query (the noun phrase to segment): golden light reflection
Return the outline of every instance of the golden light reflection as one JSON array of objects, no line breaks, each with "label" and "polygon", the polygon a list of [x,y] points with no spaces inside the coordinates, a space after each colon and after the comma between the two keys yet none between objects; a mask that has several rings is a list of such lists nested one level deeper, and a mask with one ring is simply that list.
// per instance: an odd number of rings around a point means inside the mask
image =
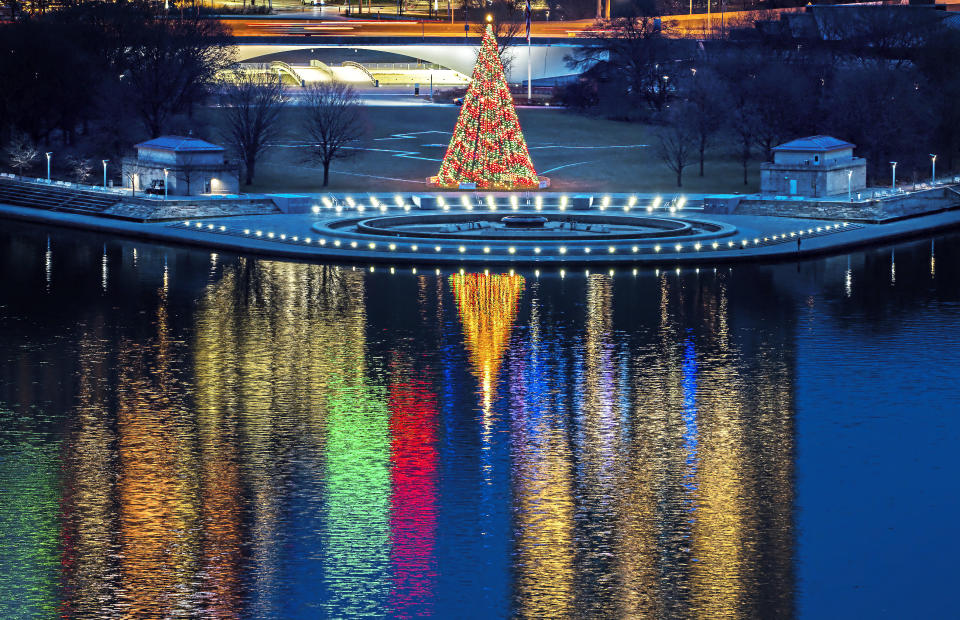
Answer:
[{"label": "golden light reflection", "polygon": [[[589,274],[586,281],[585,333],[582,338],[582,363],[575,374],[577,381],[575,392],[578,401],[575,416],[578,426],[576,434],[579,454],[578,471],[578,520],[577,555],[583,571],[601,573],[610,556],[608,550],[591,542],[612,536],[617,518],[616,504],[610,500],[619,494],[615,479],[621,464],[618,456],[621,422],[623,418],[621,386],[617,379],[624,357],[618,354],[618,344],[612,332],[613,310],[613,279],[607,274]],[[617,585],[611,574],[601,578],[581,582],[586,595],[578,611],[588,615],[600,615],[607,613],[606,606]]]},{"label": "golden light reflection", "polygon": [[514,500],[517,520],[515,546],[518,559],[515,580],[516,614],[526,618],[560,618],[574,616],[575,555],[570,551],[574,548],[573,460],[568,441],[568,429],[564,421],[562,395],[564,381],[561,374],[549,371],[553,356],[541,340],[539,304],[534,293],[531,303],[530,337],[526,354],[510,361],[510,422],[514,445]]},{"label": "golden light reflection", "polygon": [[480,384],[483,412],[489,414],[500,367],[516,317],[520,298],[524,285],[524,278],[519,275],[491,275],[474,273],[466,274],[450,275],[449,282],[455,298],[474,372]]},{"label": "golden light reflection", "polygon": [[792,609],[791,560],[793,485],[792,379],[787,348],[775,337],[773,346],[764,346],[759,361],[733,345],[725,283],[670,279],[664,274],[658,279],[659,313],[658,338],[637,351],[632,362],[630,438],[617,484],[617,528],[620,545],[616,553],[622,584],[616,614],[627,617],[692,617],[715,618],[777,617],[790,615]]},{"label": "golden light reflection", "polygon": [[79,345],[80,366],[75,429],[68,443],[69,449],[65,457],[65,477],[67,481],[64,501],[65,513],[69,516],[64,525],[64,535],[72,543],[64,548],[65,582],[72,595],[63,601],[61,614],[70,617],[92,617],[101,612],[107,601],[115,602],[118,584],[113,559],[114,534],[118,525],[113,511],[114,455],[112,448],[116,439],[107,405],[110,375],[108,363],[109,354],[103,334],[103,320],[99,317],[88,333],[82,335]]},{"label": "golden light reflection", "polygon": [[190,610],[197,602],[194,596],[199,542],[196,537],[199,515],[195,473],[196,469],[194,447],[189,438],[189,412],[173,367],[180,354],[170,332],[165,296],[161,294],[156,313],[156,338],[148,342],[121,341],[119,348],[117,391],[119,539],[121,557],[119,574],[121,603],[136,617],[159,617],[169,615],[173,609]]}]

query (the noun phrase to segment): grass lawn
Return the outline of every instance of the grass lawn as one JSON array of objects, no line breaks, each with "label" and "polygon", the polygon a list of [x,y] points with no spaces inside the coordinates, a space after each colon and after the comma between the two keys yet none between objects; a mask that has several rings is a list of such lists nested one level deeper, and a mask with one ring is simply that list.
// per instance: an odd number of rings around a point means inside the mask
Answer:
[{"label": "grass lawn", "polygon": [[[552,179],[551,189],[560,191],[685,192],[743,193],[756,191],[759,184],[759,165],[752,161],[749,186],[742,183],[742,168],[734,157],[720,149],[709,153],[704,177],[698,177],[698,167],[695,163],[685,170],[683,189],[677,189],[674,173],[656,157],[655,139],[649,126],[593,118],[555,109],[530,108],[517,110],[536,171]],[[425,179],[437,173],[460,109],[452,106],[369,106],[365,108],[369,140],[350,159],[335,161],[331,167],[329,191],[422,191],[426,189]],[[322,167],[304,159],[306,151],[298,142],[305,138],[299,128],[302,110],[292,106],[286,110],[282,122],[286,129],[279,146],[270,149],[258,165],[255,182],[246,192],[322,192]],[[218,110],[212,109],[212,123],[216,125]]]}]

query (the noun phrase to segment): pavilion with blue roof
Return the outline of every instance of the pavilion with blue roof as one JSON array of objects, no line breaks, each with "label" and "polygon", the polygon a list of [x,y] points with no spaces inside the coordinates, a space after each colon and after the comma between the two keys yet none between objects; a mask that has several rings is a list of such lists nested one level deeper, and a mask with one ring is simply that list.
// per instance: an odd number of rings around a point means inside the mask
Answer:
[{"label": "pavilion with blue roof", "polygon": [[773,148],[774,161],[761,164],[761,193],[783,196],[804,197],[825,197],[858,191],[866,188],[866,160],[854,156],[855,145],[831,136],[817,135],[796,139]]}]

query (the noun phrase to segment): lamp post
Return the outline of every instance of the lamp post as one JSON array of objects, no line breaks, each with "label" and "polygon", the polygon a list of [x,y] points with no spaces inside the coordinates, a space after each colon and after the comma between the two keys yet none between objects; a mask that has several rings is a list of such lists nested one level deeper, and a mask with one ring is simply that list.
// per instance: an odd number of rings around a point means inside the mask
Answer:
[{"label": "lamp post", "polygon": [[897,162],[895,161],[891,161],[890,163],[892,167],[892,189],[896,191],[896,170]]},{"label": "lamp post", "polygon": [[51,178],[51,160],[52,152],[46,152],[45,155],[46,155],[47,165],[47,181],[50,182]]},{"label": "lamp post", "polygon": [[168,195],[168,179],[169,169],[165,168],[163,169],[164,177],[164,199],[166,202]]},{"label": "lamp post", "polygon": [[852,170],[848,170],[848,201],[852,203],[852,176],[853,172]]},{"label": "lamp post", "polygon": [[102,159],[103,171],[103,186],[105,190],[107,186],[107,165],[109,160],[105,159],[103,161]]},{"label": "lamp post", "polygon": [[931,185],[935,184],[935,180],[936,162],[937,155],[935,154],[930,154],[932,164],[932,168]]}]

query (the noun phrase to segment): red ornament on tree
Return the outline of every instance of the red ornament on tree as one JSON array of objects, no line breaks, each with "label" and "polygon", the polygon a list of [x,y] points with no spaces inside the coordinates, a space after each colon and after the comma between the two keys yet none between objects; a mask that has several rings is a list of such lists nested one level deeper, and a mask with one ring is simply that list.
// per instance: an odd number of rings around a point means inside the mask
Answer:
[{"label": "red ornament on tree", "polygon": [[511,189],[539,187],[539,181],[530,158],[505,77],[492,28],[488,25],[482,41],[471,84],[464,98],[461,111],[437,178],[437,185],[456,188],[462,183],[475,183],[478,189]]}]

